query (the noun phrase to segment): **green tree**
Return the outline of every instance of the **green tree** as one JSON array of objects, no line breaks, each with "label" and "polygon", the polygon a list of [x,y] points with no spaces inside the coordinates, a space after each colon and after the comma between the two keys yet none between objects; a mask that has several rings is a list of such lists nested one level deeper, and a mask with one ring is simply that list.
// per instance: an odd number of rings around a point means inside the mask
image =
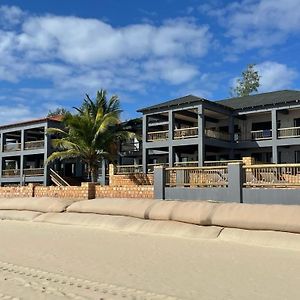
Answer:
[{"label": "green tree", "polygon": [[64,116],[63,121],[65,130],[54,128],[47,129],[49,134],[54,134],[59,137],[52,140],[53,145],[57,150],[50,155],[48,162],[58,159],[62,160],[72,158],[78,158],[83,162],[87,164],[89,176],[92,182],[96,182],[98,167],[103,158],[112,161],[117,153],[117,145],[118,141],[129,138],[133,135],[124,129],[120,120],[120,103],[117,96],[113,96],[107,101],[106,91],[101,90],[97,92],[96,100],[92,100],[87,94],[80,108],[76,108],[75,115],[68,112]]},{"label": "green tree", "polygon": [[48,117],[60,115],[64,116],[67,112],[68,114],[68,110],[64,108],[59,107],[57,108],[56,109],[52,111],[53,110],[49,110],[49,111],[47,115]]},{"label": "green tree", "polygon": [[246,69],[242,73],[241,78],[237,79],[236,86],[232,88],[231,89],[231,95],[234,96],[240,97],[247,96],[254,92],[257,92],[260,85],[260,77],[258,73],[259,72],[255,70],[255,64],[249,64]]}]

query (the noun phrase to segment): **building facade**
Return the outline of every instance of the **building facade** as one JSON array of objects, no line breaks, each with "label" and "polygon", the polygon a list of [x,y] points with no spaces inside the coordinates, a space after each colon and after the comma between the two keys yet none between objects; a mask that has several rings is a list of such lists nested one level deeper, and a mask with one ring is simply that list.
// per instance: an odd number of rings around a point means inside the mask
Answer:
[{"label": "building facade", "polygon": [[281,91],[259,94],[238,98],[234,98],[217,101],[211,101],[191,95],[165,102],[139,110],[143,114],[142,157],[143,172],[153,172],[153,166],[164,164],[170,166],[202,166],[207,162],[214,161],[239,159],[244,156],[253,156],[258,162],[271,163],[300,163],[300,91],[285,90]]}]

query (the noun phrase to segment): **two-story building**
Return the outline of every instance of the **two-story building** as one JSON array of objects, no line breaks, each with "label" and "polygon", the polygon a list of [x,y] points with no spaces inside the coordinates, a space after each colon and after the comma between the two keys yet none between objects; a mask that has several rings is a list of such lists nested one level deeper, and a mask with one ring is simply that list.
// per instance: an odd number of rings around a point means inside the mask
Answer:
[{"label": "two-story building", "polygon": [[[10,185],[22,185],[30,183],[37,183],[45,185],[51,184],[50,166],[46,164],[47,159],[53,150],[51,146],[51,136],[47,135],[47,128],[62,128],[61,120],[61,116],[54,116],[45,118],[32,120],[18,123],[0,126],[0,182],[1,186]],[[72,161],[58,162],[50,165],[52,168],[60,174],[67,177],[73,178],[78,176],[82,176],[82,164]]]},{"label": "two-story building", "polygon": [[258,161],[270,163],[300,163],[300,91],[288,90],[278,91],[216,101],[212,101],[191,95],[186,96],[138,110],[143,114],[143,140],[142,159],[144,172],[149,172],[153,170],[153,166],[159,164],[165,164],[169,166],[203,166],[205,161],[234,160],[246,156],[252,156]]}]

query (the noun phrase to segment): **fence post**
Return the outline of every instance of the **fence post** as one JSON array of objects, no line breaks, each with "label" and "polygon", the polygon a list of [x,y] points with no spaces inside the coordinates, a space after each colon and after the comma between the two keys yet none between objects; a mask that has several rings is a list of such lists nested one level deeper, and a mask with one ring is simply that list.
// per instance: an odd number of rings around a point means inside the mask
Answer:
[{"label": "fence post", "polygon": [[165,198],[165,170],[164,166],[158,166],[154,167],[154,197],[155,199],[164,200]]},{"label": "fence post", "polygon": [[109,185],[113,185],[113,177],[115,172],[115,168],[113,164],[109,164]]},{"label": "fence post", "polygon": [[243,163],[239,162],[235,163],[229,163],[228,166],[228,186],[230,197],[234,202],[243,203],[243,192],[244,174]]}]

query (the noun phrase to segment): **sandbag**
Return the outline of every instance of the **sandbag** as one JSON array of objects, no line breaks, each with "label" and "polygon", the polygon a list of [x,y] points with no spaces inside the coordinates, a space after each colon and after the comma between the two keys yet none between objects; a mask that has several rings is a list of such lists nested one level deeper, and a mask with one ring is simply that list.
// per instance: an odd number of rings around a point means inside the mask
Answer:
[{"label": "sandbag", "polygon": [[225,241],[233,242],[251,245],[258,246],[270,247],[275,248],[282,248],[287,249],[300,250],[300,234],[294,233],[274,231],[253,230],[249,230],[234,228],[224,228],[220,234],[218,239]]},{"label": "sandbag", "polygon": [[27,221],[31,221],[38,216],[42,214],[40,212],[30,211],[11,210],[0,210],[0,220],[10,220]]},{"label": "sandbag", "polygon": [[212,225],[211,222],[211,216],[216,206],[220,204],[216,203],[208,202],[204,201],[194,202],[190,202],[178,201],[178,202],[174,207],[172,211],[171,218],[171,220],[188,223],[200,225]]},{"label": "sandbag", "polygon": [[282,231],[300,233],[300,205],[275,205],[253,204],[225,203],[223,204],[218,204],[211,217],[211,224],[213,225],[225,227],[232,227],[244,229],[261,230],[267,230]]},{"label": "sandbag", "polygon": [[48,197],[33,197],[31,198],[0,198],[0,210],[25,210],[29,211],[48,212],[61,212],[65,210],[75,200],[71,199],[63,199]]},{"label": "sandbag", "polygon": [[87,200],[76,202],[69,206],[67,209],[68,212],[91,213],[110,215],[115,215],[130,216],[140,218],[144,218],[148,208],[155,203],[155,200],[147,199],[121,199],[105,198],[100,199]]},{"label": "sandbag", "polygon": [[152,220],[171,220],[172,214],[172,212],[175,206],[178,205],[179,201],[156,201],[154,205],[152,205],[149,209],[148,214],[146,214],[146,217]]},{"label": "sandbag", "polygon": [[69,212],[65,213],[46,213],[41,215],[34,219],[34,222],[42,222],[69,225],[91,226],[106,230],[112,230],[137,233],[158,234],[178,237],[212,239],[217,238],[223,228],[212,226],[208,227],[191,225],[178,222],[170,221],[147,220],[125,216],[119,216],[84,213],[74,213]]}]

